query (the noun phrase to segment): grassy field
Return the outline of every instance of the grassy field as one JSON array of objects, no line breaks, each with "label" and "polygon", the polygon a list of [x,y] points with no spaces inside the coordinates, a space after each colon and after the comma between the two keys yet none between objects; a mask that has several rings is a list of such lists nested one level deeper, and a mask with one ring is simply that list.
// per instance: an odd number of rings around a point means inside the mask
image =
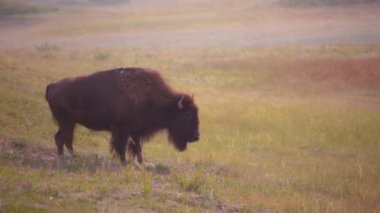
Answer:
[{"label": "grassy field", "polygon": [[[31,31],[31,39],[40,38],[50,41],[23,47],[0,49],[0,212],[234,212],[380,212],[380,44],[371,43],[259,46],[204,46],[130,49],[89,47],[67,48],[63,42],[48,40],[52,37],[74,35],[82,20],[86,30],[83,40],[111,30],[145,33],[181,28],[181,24],[174,17],[183,11],[198,12],[194,16],[186,14],[180,17],[190,21],[189,29],[194,31],[216,25],[219,30],[235,27],[237,5],[232,7],[229,15],[223,16],[228,22],[219,21],[219,15],[197,16],[205,11],[204,5],[222,8],[214,3],[196,2],[185,8],[175,5],[134,6],[131,13],[126,13],[111,19],[114,7],[70,9],[60,7],[58,15],[47,14],[48,21],[38,31]],[[132,166],[121,167],[109,152],[109,134],[105,132],[94,132],[81,127],[77,128],[74,146],[77,155],[68,161],[66,166],[58,169],[56,165],[56,150],[53,138],[56,128],[44,97],[45,88],[48,83],[65,77],[78,75],[121,66],[139,66],[157,69],[176,90],[193,94],[200,109],[201,141],[190,145],[185,153],[179,153],[167,142],[165,131],[144,145],[144,157],[155,166],[151,171],[138,170]],[[130,14],[132,23],[140,12],[166,15],[153,24],[148,16],[141,21],[148,25],[126,25],[125,18]],[[278,26],[278,11],[290,9],[276,8],[260,11],[264,24]],[[331,14],[331,8],[310,8],[298,13],[297,17],[305,13],[305,20],[311,19],[307,14],[324,13]],[[64,20],[84,16],[73,24],[60,29],[50,24],[57,20]],[[337,8],[342,13],[368,7],[363,5]],[[91,11],[98,11],[99,22],[91,22]],[[257,21],[252,17],[243,24]]]}]

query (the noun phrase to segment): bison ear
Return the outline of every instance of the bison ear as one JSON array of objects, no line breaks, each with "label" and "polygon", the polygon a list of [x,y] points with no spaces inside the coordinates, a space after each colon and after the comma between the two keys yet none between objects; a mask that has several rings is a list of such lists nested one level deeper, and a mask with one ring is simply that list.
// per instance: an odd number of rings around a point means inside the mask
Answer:
[{"label": "bison ear", "polygon": [[184,95],[183,95],[178,102],[177,105],[180,110],[183,110],[184,108],[183,102],[185,97]]}]

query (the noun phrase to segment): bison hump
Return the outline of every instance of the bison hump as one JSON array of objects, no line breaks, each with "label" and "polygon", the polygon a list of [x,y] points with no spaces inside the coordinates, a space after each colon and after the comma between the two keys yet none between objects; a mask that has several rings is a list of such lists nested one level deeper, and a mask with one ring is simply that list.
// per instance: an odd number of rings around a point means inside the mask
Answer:
[{"label": "bison hump", "polygon": [[150,100],[161,97],[167,97],[171,96],[171,90],[161,77],[157,71],[140,68],[121,68],[117,70],[118,80],[117,84],[119,88],[128,100],[132,101],[134,104],[139,105],[148,103]]}]

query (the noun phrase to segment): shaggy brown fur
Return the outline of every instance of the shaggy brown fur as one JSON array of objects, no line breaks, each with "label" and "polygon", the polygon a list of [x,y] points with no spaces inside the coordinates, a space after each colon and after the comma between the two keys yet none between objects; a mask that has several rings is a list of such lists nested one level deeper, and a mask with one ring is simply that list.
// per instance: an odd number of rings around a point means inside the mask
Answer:
[{"label": "shaggy brown fur", "polygon": [[167,129],[170,140],[179,151],[185,151],[187,143],[199,140],[199,129],[198,110],[192,97],[186,94],[174,92],[164,81],[157,71],[140,68],[119,68],[111,70],[98,72],[91,75],[65,79],[48,85],[46,89],[46,99],[49,104],[52,114],[58,125],[59,129],[55,136],[58,154],[63,156],[63,146],[65,145],[69,152],[73,152],[73,134],[75,126],[78,123],[90,129],[110,131],[112,135],[111,144],[111,150],[115,152],[123,163],[125,162],[125,155],[127,148],[132,159],[137,156],[139,163],[143,162],[141,140],[149,138],[159,130]]}]

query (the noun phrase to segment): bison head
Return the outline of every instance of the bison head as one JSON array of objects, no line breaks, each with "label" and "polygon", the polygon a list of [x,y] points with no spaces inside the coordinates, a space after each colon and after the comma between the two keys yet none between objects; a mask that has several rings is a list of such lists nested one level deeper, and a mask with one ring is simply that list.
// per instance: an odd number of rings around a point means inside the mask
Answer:
[{"label": "bison head", "polygon": [[199,128],[198,111],[197,107],[194,102],[193,98],[187,95],[181,95],[176,101],[171,111],[171,117],[168,130],[169,130],[169,139],[173,144],[178,151],[184,151],[187,147],[187,143],[195,142],[199,140],[200,135],[199,132]]}]

